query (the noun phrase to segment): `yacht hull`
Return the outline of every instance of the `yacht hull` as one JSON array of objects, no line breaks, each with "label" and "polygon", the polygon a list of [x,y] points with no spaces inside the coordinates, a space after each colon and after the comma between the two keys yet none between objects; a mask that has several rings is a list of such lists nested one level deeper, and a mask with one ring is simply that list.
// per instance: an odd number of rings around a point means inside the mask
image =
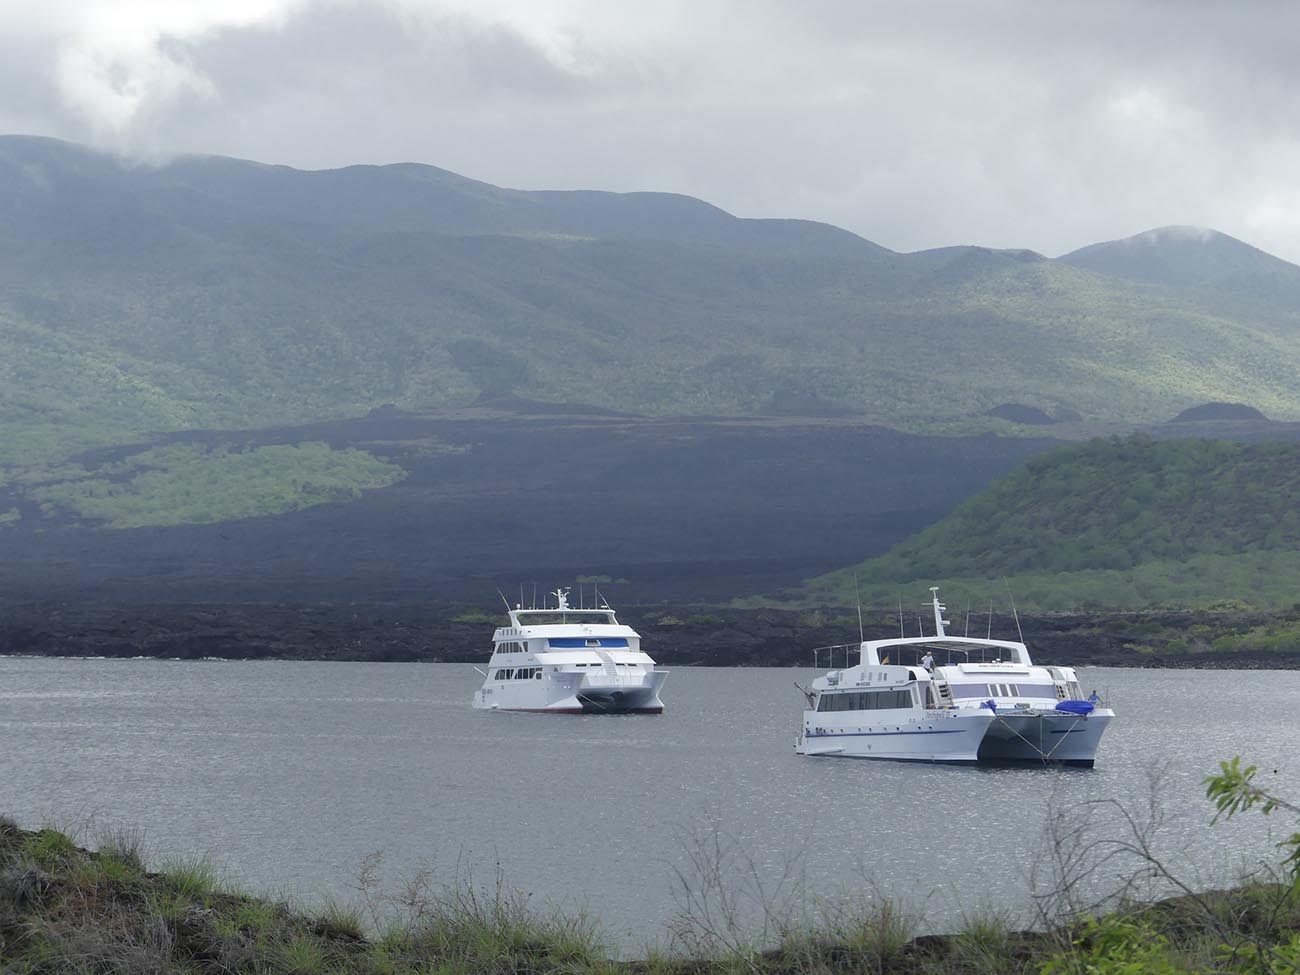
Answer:
[{"label": "yacht hull", "polygon": [[1092,768],[1101,738],[1114,715],[1112,710],[1099,708],[1087,715],[1047,712],[1020,714],[999,712],[991,724],[979,749],[979,760],[988,763],[1049,763]]},{"label": "yacht hull", "polygon": [[956,710],[900,712],[885,720],[880,712],[864,712],[856,719],[854,711],[835,715],[833,724],[818,724],[827,720],[827,715],[812,711],[805,712],[805,726],[795,745],[796,753],[812,757],[826,756],[920,762],[974,764],[978,762],[980,745],[993,718],[991,713],[960,712]]},{"label": "yacht hull", "polygon": [[652,671],[640,680],[627,679],[603,680],[580,674],[554,674],[548,680],[524,683],[521,687],[483,688],[475,696],[473,703],[475,709],[560,714],[661,714],[665,708],[658,694],[667,675],[666,671]]}]

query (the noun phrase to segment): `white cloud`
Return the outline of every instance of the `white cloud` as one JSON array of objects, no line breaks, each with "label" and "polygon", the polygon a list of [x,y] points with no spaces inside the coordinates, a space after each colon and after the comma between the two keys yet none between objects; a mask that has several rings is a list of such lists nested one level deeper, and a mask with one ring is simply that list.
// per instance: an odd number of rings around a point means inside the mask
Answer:
[{"label": "white cloud", "polygon": [[213,96],[214,92],[209,82],[182,59],[160,49],[153,40],[133,39],[112,45],[78,39],[63,43],[58,54],[56,76],[59,89],[68,106],[89,122],[96,131],[112,136],[120,134],[138,120],[150,106],[165,107],[187,95]]}]

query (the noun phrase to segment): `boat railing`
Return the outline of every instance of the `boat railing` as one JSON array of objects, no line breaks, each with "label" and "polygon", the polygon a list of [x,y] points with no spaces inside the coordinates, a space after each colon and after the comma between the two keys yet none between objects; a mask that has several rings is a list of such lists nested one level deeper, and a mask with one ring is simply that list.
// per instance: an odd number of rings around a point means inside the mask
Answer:
[{"label": "boat railing", "polygon": [[[836,659],[843,661],[840,666],[845,669],[851,666],[850,659],[850,654],[857,654],[857,662],[861,662],[861,644],[846,644],[818,647],[813,649],[814,657],[814,669],[836,670]],[[822,664],[824,654],[825,664]]]},{"label": "boat railing", "polygon": [[[924,657],[929,652],[934,658],[935,665],[951,665],[959,663],[987,662],[987,658],[999,659],[1008,651],[998,648],[979,648],[973,661],[970,648],[954,646],[938,639],[934,644],[894,644],[881,648],[881,663],[908,666],[922,666]],[[814,669],[834,670],[838,668],[846,669],[862,662],[862,648],[859,643],[814,647]]]}]

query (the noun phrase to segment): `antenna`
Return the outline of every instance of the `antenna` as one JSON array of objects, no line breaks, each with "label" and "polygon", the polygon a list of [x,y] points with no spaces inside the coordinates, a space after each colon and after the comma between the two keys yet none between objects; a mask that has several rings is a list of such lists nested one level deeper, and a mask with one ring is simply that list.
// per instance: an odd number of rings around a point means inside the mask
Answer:
[{"label": "antenna", "polygon": [[536,582],[533,583],[532,602],[532,607],[534,610],[537,609],[536,597],[537,595],[537,586]]},{"label": "antenna", "polygon": [[898,617],[900,629],[900,638],[905,638],[901,592],[898,597]]},{"label": "antenna", "polygon": [[991,627],[993,604],[992,599],[990,599],[989,608],[987,618],[987,630],[986,639],[991,639]]},{"label": "antenna", "polygon": [[511,610],[508,600],[501,591],[499,587],[497,589],[499,595],[502,599],[509,613]]},{"label": "antenna", "polygon": [[964,636],[969,638],[969,627],[971,611],[971,605],[969,599],[966,611]]},{"label": "antenna", "polygon": [[860,642],[865,642],[860,591],[858,576],[856,570],[854,573],[855,589],[857,600],[857,612],[859,627]]},{"label": "antenna", "polygon": [[1008,581],[1004,575],[1003,580],[1007,590],[1017,628],[1018,637],[1021,643],[1025,642],[1014,600]]}]

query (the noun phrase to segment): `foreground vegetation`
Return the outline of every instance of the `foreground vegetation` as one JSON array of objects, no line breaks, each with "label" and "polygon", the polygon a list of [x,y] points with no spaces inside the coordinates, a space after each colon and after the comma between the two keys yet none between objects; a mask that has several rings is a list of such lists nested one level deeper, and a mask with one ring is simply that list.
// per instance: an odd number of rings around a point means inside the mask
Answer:
[{"label": "foreground vegetation", "polygon": [[[6,973],[356,973],[384,975],[403,973],[634,973],[638,975],[792,975],[802,973],[1113,975],[1160,975],[1189,972],[1277,975],[1300,972],[1300,832],[1281,843],[1288,855],[1277,873],[1225,891],[1197,892],[1180,883],[1150,851],[1151,827],[1124,813],[1125,833],[1101,840],[1067,815],[1052,819],[1053,888],[1038,899],[1041,927],[1018,931],[1001,912],[973,913],[950,935],[917,935],[919,919],[887,899],[818,907],[813,919],[767,916],[763,938],[746,938],[736,925],[736,899],[707,882],[686,899],[687,912],[673,923],[674,948],[632,961],[611,961],[595,927],[585,918],[540,913],[500,886],[484,891],[468,884],[438,891],[427,874],[415,876],[397,895],[381,896],[363,865],[356,906],[330,905],[315,914],[222,887],[206,861],[176,858],[151,871],[143,863],[138,836],[111,835],[90,852],[56,829],[28,831],[0,818],[0,969]],[[1233,759],[1207,780],[1207,792],[1224,818],[1254,808],[1300,814],[1300,809],[1256,786],[1254,772]],[[1087,880],[1120,864],[1161,880],[1176,895],[1150,904],[1131,899],[1132,880],[1101,899],[1092,899]],[[717,860],[704,864],[706,876],[718,879]]]},{"label": "foreground vegetation", "polygon": [[990,596],[1011,590],[1017,603],[1029,608],[1060,611],[1162,607],[1208,608],[1223,603],[1274,609],[1293,605],[1300,580],[1300,443],[1244,444],[1218,440],[1155,440],[1139,433],[1126,438],[1097,439],[1034,457],[938,522],[873,560],[810,581],[808,590],[813,596],[853,604],[856,583],[867,605],[890,605],[897,592],[942,583],[950,605],[984,605]]}]

